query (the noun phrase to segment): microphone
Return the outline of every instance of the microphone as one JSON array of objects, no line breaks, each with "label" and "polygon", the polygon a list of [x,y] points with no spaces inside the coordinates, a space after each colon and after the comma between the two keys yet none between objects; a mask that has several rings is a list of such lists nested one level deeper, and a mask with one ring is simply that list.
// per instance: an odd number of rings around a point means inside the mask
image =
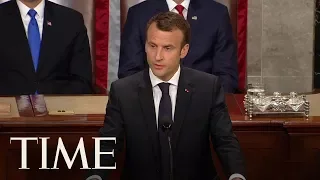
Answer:
[{"label": "microphone", "polygon": [[103,179],[99,176],[97,175],[93,175],[89,177],[85,180],[101,180]]},{"label": "microphone", "polygon": [[162,127],[161,127],[163,132],[165,133],[168,139],[169,146],[170,160],[170,180],[173,180],[173,158],[171,144],[171,134],[170,136],[171,132],[172,120],[168,117],[164,117],[162,123]]},{"label": "microphone", "polygon": [[172,120],[169,119],[171,118],[165,117],[164,117],[162,121],[162,128],[161,126],[163,133],[164,131],[168,138],[169,137],[170,138],[169,134],[171,130],[171,126]]}]

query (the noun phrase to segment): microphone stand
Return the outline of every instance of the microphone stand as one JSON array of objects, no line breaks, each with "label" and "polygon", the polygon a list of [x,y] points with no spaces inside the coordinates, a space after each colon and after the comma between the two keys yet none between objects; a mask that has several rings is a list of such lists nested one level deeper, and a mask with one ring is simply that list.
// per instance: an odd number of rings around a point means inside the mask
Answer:
[{"label": "microphone stand", "polygon": [[165,124],[163,125],[165,133],[168,139],[169,146],[170,160],[170,180],[173,180],[173,157],[171,143],[171,138],[169,132],[170,134],[171,128],[171,124]]},{"label": "microphone stand", "polygon": [[171,144],[171,138],[172,137],[168,136],[168,139],[170,151],[170,172],[171,170],[170,175],[170,180],[173,180],[173,158]]}]

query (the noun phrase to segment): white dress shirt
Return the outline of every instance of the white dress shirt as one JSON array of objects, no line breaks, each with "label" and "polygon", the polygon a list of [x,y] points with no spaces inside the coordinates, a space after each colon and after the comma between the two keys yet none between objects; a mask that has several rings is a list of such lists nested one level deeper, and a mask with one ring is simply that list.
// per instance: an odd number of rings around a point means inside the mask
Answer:
[{"label": "white dress shirt", "polygon": [[[172,0],[166,0],[169,8],[169,11],[177,13],[179,13],[175,8],[178,4]],[[185,0],[179,5],[182,5],[184,7],[183,14],[185,19],[187,19],[187,14],[190,2],[190,0]]]},{"label": "white dress shirt", "polygon": [[[160,101],[162,96],[162,92],[158,84],[165,82],[154,75],[151,69],[149,69],[149,74],[151,82],[153,89],[153,95],[155,108],[156,118],[156,123],[158,127],[158,118]],[[175,107],[176,103],[177,91],[180,74],[180,66],[177,71],[172,78],[168,81],[165,83],[170,83],[169,90],[169,94],[171,99],[172,107],[172,117],[174,117]],[[174,119],[173,120],[174,122]]]},{"label": "white dress shirt", "polygon": [[[27,38],[28,38],[28,27],[31,20],[31,18],[28,14],[28,13],[31,8],[30,8],[23,3],[19,0],[16,0],[17,2],[18,7],[20,11],[22,21],[23,21],[24,26]],[[37,21],[39,28],[40,35],[40,39],[42,39],[43,25],[44,20],[44,16],[45,0],[42,0],[34,9],[37,13],[35,17]]]}]

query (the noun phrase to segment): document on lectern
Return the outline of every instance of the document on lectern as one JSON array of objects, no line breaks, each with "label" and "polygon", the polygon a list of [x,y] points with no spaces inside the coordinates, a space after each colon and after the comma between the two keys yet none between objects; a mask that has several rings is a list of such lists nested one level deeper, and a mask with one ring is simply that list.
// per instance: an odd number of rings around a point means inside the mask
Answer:
[{"label": "document on lectern", "polygon": [[15,97],[0,97],[0,117],[20,117]]},{"label": "document on lectern", "polygon": [[7,103],[1,103],[0,101],[0,116],[5,115],[10,115],[11,109],[11,105]]},{"label": "document on lectern", "polygon": [[105,114],[105,111],[108,100],[108,96],[44,96],[44,99],[48,112],[49,115],[74,115],[93,114]]}]

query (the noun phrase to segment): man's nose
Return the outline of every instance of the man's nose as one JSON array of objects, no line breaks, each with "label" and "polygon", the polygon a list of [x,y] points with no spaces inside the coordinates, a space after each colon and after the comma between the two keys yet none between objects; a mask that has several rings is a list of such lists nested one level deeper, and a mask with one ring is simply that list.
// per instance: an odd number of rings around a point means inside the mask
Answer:
[{"label": "man's nose", "polygon": [[162,48],[158,48],[156,54],[156,60],[159,61],[163,59]]}]

